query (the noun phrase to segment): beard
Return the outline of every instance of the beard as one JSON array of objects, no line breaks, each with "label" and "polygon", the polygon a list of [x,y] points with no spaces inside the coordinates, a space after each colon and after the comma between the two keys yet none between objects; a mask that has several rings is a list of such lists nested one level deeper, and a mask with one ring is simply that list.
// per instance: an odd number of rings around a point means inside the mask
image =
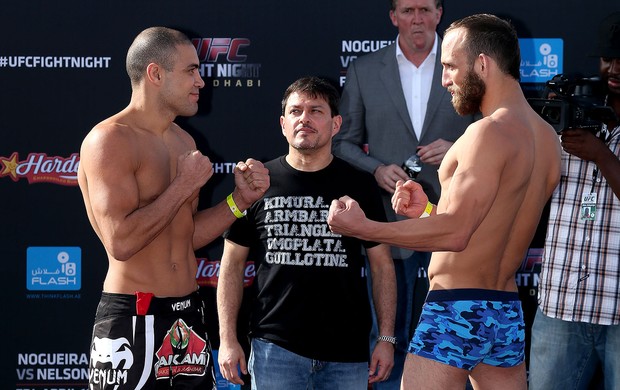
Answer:
[{"label": "beard", "polygon": [[455,92],[452,99],[452,103],[457,113],[462,116],[474,114],[478,112],[484,95],[486,90],[486,86],[483,80],[471,69],[464,78],[461,88]]},{"label": "beard", "polygon": [[318,146],[319,146],[317,141],[312,142],[305,140],[291,143],[291,147],[301,152],[306,151],[311,151],[315,150],[319,148]]}]

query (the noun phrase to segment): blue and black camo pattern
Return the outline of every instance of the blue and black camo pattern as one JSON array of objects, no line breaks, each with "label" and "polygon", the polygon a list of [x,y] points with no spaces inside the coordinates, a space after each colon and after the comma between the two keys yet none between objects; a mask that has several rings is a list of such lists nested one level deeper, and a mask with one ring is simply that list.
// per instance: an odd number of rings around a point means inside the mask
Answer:
[{"label": "blue and black camo pattern", "polygon": [[504,367],[516,366],[524,361],[524,348],[525,330],[520,300],[502,301],[470,300],[448,301],[435,301],[431,302],[427,301],[424,305],[419,323],[409,347],[408,352],[456,367],[471,370],[480,362],[493,366]]}]

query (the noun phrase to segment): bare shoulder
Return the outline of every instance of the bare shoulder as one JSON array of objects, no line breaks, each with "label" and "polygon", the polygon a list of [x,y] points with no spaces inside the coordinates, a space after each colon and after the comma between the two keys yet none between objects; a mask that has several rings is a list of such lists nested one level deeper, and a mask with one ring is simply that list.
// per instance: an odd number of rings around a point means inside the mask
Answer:
[{"label": "bare shoulder", "polygon": [[522,120],[507,110],[499,110],[490,115],[482,118],[469,126],[462,137],[455,143],[456,151],[455,157],[458,164],[462,169],[474,169],[486,178],[499,177],[506,167],[511,167],[516,161],[531,161],[532,139],[531,135],[533,131],[523,124]]},{"label": "bare shoulder", "polygon": [[537,113],[532,111],[532,126],[541,142],[549,143],[556,148],[558,153],[560,153],[559,137],[551,125],[541,118]]},{"label": "bare shoulder", "polygon": [[561,161],[561,146],[559,137],[551,125],[544,120],[537,113],[533,112],[533,128],[535,133],[536,145],[536,161],[540,172],[547,172],[547,178],[549,182],[548,190],[552,191],[559,181]]},{"label": "bare shoulder", "polygon": [[127,142],[134,137],[135,130],[131,127],[128,121],[126,121],[124,116],[118,114],[104,120],[93,127],[86,136],[82,144],[82,148],[100,148],[110,146],[111,143],[115,144],[120,143]]},{"label": "bare shoulder", "polygon": [[505,150],[510,148],[509,140],[513,137],[515,132],[514,125],[505,115],[494,115],[485,117],[471,124],[466,130],[462,138],[468,149],[475,148],[495,150],[499,148]]},{"label": "bare shoulder", "polygon": [[129,163],[135,155],[135,151],[140,146],[136,135],[136,131],[122,115],[117,114],[99,123],[92,128],[83,140],[80,151],[80,167],[88,168],[91,164],[96,169],[105,165],[113,165],[119,162]]}]

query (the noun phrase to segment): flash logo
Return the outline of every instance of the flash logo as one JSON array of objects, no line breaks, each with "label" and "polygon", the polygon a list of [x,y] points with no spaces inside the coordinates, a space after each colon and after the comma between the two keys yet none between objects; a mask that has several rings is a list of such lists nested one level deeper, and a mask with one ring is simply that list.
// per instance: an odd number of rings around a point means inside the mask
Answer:
[{"label": "flash logo", "polygon": [[200,61],[212,63],[216,62],[220,56],[225,55],[228,62],[234,63],[245,62],[247,58],[247,56],[240,53],[241,49],[250,45],[250,40],[246,38],[196,38],[191,40],[196,49]]}]

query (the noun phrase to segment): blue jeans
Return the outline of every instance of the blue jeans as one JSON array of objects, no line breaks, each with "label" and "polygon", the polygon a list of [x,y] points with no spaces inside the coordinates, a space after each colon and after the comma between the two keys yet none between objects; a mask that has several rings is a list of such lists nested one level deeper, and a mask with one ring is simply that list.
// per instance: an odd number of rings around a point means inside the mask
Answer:
[{"label": "blue jeans", "polygon": [[[368,386],[369,371],[367,362],[353,363],[327,362],[315,360],[303,357],[278,346],[265,339],[255,338],[251,340],[251,350],[248,365],[248,369],[252,378],[252,390],[366,390]],[[337,340],[334,340],[334,348],[338,348]]]},{"label": "blue jeans", "polygon": [[[375,390],[399,390],[408,346],[416,326],[429,286],[427,272],[431,254],[426,252],[414,252],[408,259],[394,259],[397,287],[397,305],[394,334],[397,338],[397,344],[394,355],[394,367],[389,378],[385,381],[373,384]],[[370,336],[370,354],[373,351],[378,334],[378,326],[372,298],[372,279],[370,273],[367,277],[373,315],[373,324]],[[416,290],[419,294],[415,294]]]},{"label": "blue jeans", "polygon": [[574,390],[587,389],[599,362],[602,364],[604,376],[605,390],[620,390],[620,325],[597,325],[580,322],[572,322],[551,318],[545,315],[538,308],[532,328],[532,343],[530,351],[529,384],[529,390]]}]

